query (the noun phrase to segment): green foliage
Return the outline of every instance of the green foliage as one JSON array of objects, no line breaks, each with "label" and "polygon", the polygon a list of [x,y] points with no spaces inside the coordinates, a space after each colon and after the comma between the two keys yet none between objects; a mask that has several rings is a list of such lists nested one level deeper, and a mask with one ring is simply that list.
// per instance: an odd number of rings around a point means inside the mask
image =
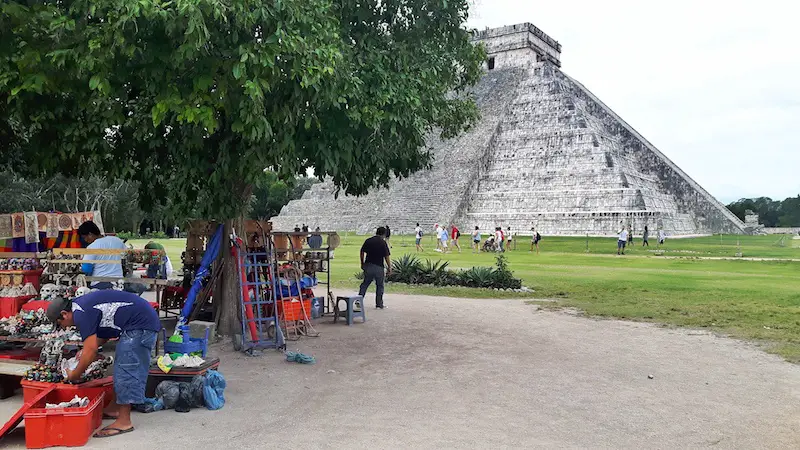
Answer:
[{"label": "green foliage", "polygon": [[[517,289],[521,288],[521,281],[514,278],[507,266],[505,258],[498,258],[498,268],[482,267],[476,267],[463,271],[455,271],[449,270],[449,261],[439,260],[435,261],[427,260],[423,262],[416,256],[410,254],[406,254],[392,262],[393,271],[389,276],[388,281],[412,284],[429,284],[437,286],[463,286],[477,288],[488,288]],[[502,259],[502,268],[500,264]]]},{"label": "green foliage", "polygon": [[316,180],[305,177],[299,177],[288,182],[279,179],[277,173],[270,171],[265,171],[263,175],[257,182],[254,187],[251,205],[250,217],[254,219],[268,219],[278,214],[283,206],[287,204],[290,200],[300,198],[303,194]]},{"label": "green foliage", "polygon": [[392,261],[392,273],[390,277],[390,281],[412,284],[418,283],[422,267],[421,261],[415,255],[406,254],[399,258]]},{"label": "green foliage", "polygon": [[478,117],[478,109],[466,90],[478,80],[485,51],[473,45],[464,24],[467,18],[467,1],[391,0],[284,0],[271,3],[257,0],[136,1],[120,0],[78,0],[67,2],[37,2],[11,0],[0,3],[0,159],[27,175],[96,175],[139,182],[139,201],[148,212],[157,203],[169,204],[181,214],[220,219],[236,217],[244,210],[265,168],[272,168],[284,181],[313,168],[316,177],[329,177],[348,194],[360,195],[396,176],[404,177],[430,164],[425,139],[438,131],[445,139],[466,130]]},{"label": "green foliage", "polygon": [[759,218],[759,222],[767,227],[800,227],[800,194],[799,196],[787,198],[782,201],[773,200],[767,197],[763,197],[751,199],[741,199],[726,206],[729,210],[742,220],[744,220],[746,211],[749,210],[758,214]]},{"label": "green foliage", "polygon": [[494,270],[489,267],[476,266],[461,272],[460,277],[462,282],[461,284],[468,287],[481,288],[490,288],[494,280]]},{"label": "green foliage", "polygon": [[514,289],[518,289],[522,287],[521,280],[515,278],[508,266],[508,262],[506,256],[500,253],[496,258],[496,266],[493,272],[493,286]]}]

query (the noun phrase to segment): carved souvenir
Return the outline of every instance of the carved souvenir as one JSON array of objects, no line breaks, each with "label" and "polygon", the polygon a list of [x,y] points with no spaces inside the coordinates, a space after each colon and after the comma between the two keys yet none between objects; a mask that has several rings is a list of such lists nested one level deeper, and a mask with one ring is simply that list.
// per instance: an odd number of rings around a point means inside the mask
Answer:
[{"label": "carved souvenir", "polygon": [[57,238],[59,232],[58,221],[59,215],[50,213],[52,214],[47,214],[46,235],[47,238]]},{"label": "carved souvenir", "polygon": [[12,226],[12,216],[8,214],[0,215],[0,239],[5,239],[13,237]]},{"label": "carved souvenir", "polygon": [[12,237],[16,238],[25,237],[25,232],[24,213],[15,213],[11,215],[12,217]]},{"label": "carved souvenir", "polygon": [[39,230],[37,212],[24,212],[25,230],[25,242],[29,244],[39,242]]},{"label": "carved souvenir", "polygon": [[58,227],[59,231],[68,231],[73,229],[73,222],[71,216],[67,214],[58,215]]},{"label": "carved souvenir", "polygon": [[38,230],[41,232],[46,232],[47,228],[48,218],[48,214],[40,212],[38,213],[37,214],[37,220]]}]

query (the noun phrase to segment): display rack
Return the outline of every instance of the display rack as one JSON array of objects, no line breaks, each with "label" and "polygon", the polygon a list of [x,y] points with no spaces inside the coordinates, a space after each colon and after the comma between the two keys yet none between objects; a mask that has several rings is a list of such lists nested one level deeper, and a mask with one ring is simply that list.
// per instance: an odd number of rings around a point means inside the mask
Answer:
[{"label": "display rack", "polygon": [[[333,298],[331,288],[331,265],[332,253],[339,245],[339,235],[335,232],[327,232],[316,231],[312,232],[271,232],[275,244],[278,263],[288,263],[293,265],[304,275],[313,276],[317,281],[317,285],[325,286],[325,296],[326,300],[323,305],[323,314],[333,314]],[[327,236],[320,248],[311,248],[308,244],[308,239],[313,235]],[[320,281],[321,277],[325,281]]]}]

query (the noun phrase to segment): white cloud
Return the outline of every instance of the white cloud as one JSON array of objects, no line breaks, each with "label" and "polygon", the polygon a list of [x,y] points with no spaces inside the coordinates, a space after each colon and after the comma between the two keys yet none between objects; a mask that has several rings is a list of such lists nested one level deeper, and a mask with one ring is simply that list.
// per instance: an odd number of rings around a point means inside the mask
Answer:
[{"label": "white cloud", "polygon": [[794,133],[800,123],[800,31],[795,19],[800,15],[800,5],[789,1],[689,1],[653,2],[626,0],[588,1],[476,0],[468,25],[480,28],[531,22],[562,44],[562,70],[580,81],[706,189],[724,202],[746,197],[766,195],[777,199],[800,194],[797,172],[800,167],[800,148]]}]

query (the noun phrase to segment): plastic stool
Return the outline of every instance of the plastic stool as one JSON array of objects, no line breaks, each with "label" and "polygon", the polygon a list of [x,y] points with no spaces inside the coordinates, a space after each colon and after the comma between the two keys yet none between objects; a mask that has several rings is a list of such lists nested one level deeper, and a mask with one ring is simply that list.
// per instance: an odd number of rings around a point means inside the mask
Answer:
[{"label": "plastic stool", "polygon": [[[345,301],[347,304],[347,309],[344,315],[346,318],[346,322],[348,326],[352,325],[354,317],[361,317],[365,323],[366,321],[365,310],[363,302],[363,297],[359,295],[355,295],[351,296],[337,296],[334,311],[334,322],[335,324],[340,316],[340,310],[339,305],[340,301]],[[358,303],[360,311],[354,311],[354,307],[356,303]]]}]

